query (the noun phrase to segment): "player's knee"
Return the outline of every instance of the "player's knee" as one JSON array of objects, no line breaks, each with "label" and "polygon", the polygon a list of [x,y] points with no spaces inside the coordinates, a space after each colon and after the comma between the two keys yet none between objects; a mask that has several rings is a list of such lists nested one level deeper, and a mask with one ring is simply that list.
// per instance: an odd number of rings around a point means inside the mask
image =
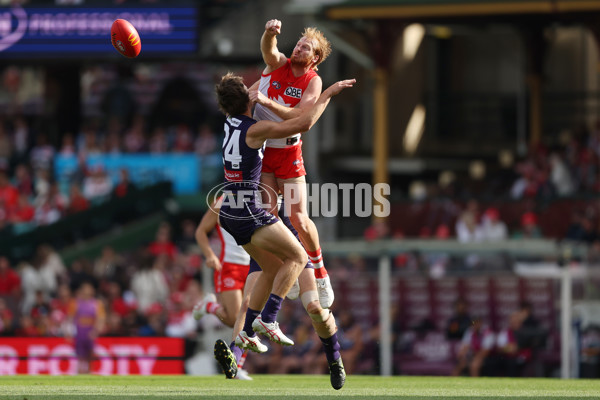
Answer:
[{"label": "player's knee", "polygon": [[231,313],[227,313],[226,317],[224,318],[222,322],[226,325],[230,327],[233,327],[234,323],[235,324],[237,316],[235,314]]},{"label": "player's knee", "polygon": [[[318,298],[307,303],[306,302],[305,308],[312,321],[312,323],[318,336],[324,338],[330,338],[337,330],[335,320],[330,310],[323,309],[320,305]],[[305,300],[303,297],[303,305]]]},{"label": "player's knee", "polygon": [[290,249],[289,259],[300,266],[300,268],[304,268],[304,267],[308,261],[308,257],[306,253],[299,243],[298,243],[296,247],[295,245],[293,249],[294,250]]},{"label": "player's knee", "polygon": [[318,299],[315,301],[311,301],[311,302],[307,304],[306,309],[311,319],[316,322],[324,322],[328,316],[329,313],[321,307],[319,302]]},{"label": "player's knee", "polygon": [[307,312],[312,315],[313,314],[320,314],[323,309],[321,308],[321,304],[319,304],[319,300],[317,299],[318,300],[313,300],[309,303],[306,306],[306,312]]},{"label": "player's knee", "polygon": [[304,267],[308,262],[308,257],[306,252],[302,250],[297,256],[298,258],[297,262],[299,263],[300,267],[300,268],[304,268]]},{"label": "player's knee", "polygon": [[329,310],[324,310],[321,306],[319,300],[317,291],[306,291],[301,296],[301,300],[305,309],[310,317],[314,322],[319,324],[325,322],[328,318],[330,313]]}]

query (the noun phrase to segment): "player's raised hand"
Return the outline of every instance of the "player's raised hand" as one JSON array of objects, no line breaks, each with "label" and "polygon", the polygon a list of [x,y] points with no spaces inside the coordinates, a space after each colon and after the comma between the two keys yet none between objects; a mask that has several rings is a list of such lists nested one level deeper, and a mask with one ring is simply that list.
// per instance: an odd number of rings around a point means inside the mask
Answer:
[{"label": "player's raised hand", "polygon": [[264,105],[268,101],[267,97],[258,90],[258,87],[254,88],[249,89],[249,98],[252,103]]},{"label": "player's raised hand", "polygon": [[281,21],[280,21],[276,19],[268,20],[265,26],[265,32],[266,32],[272,35],[279,35],[281,31]]},{"label": "player's raised hand", "polygon": [[352,87],[355,82],[356,84],[356,79],[347,79],[349,80],[345,80],[339,81],[330,86],[326,91],[332,96],[339,94],[343,89],[350,87]]}]

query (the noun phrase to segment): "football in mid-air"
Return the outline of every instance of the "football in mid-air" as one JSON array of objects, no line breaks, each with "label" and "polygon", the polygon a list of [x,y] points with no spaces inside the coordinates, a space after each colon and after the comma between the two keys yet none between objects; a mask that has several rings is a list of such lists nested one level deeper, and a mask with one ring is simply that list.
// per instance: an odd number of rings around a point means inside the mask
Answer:
[{"label": "football in mid-air", "polygon": [[130,58],[135,58],[140,54],[141,48],[141,40],[137,31],[129,21],[122,19],[118,19],[113,22],[111,29],[111,42],[117,51],[123,55]]}]

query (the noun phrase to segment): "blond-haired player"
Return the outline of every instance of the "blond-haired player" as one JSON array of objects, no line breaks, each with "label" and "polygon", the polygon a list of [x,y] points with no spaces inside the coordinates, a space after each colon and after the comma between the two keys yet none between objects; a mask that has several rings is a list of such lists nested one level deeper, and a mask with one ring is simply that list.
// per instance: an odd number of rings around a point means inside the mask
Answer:
[{"label": "blond-haired player", "polygon": [[[257,87],[250,91],[250,99],[256,102],[253,119],[279,121],[293,119],[315,104],[321,93],[322,81],[317,72],[317,66],[325,60],[331,52],[330,43],[317,28],[306,28],[289,58],[278,50],[276,37],[281,31],[281,21],[274,19],[267,22],[261,40],[261,52],[266,65]],[[306,173],[302,155],[301,131],[285,138],[267,140],[264,154],[261,181],[283,195],[289,217],[314,267],[321,306],[328,309],[333,302],[334,295],[327,272],[324,266],[318,232],[307,211]],[[271,197],[262,199],[274,208],[276,199]]]}]

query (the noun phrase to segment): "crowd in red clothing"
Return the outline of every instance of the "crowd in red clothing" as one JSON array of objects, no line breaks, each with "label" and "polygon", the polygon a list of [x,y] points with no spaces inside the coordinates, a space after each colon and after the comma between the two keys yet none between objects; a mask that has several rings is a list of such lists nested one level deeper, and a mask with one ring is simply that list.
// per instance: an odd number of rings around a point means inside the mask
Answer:
[{"label": "crowd in red clothing", "polygon": [[181,234],[174,240],[171,225],[164,223],[160,225],[153,241],[133,252],[122,255],[117,253],[110,247],[106,247],[96,259],[77,259],[66,266],[57,252],[45,244],[39,247],[33,260],[12,265],[6,257],[0,257],[0,336],[66,336],[72,331],[68,318],[68,307],[80,287],[87,282],[92,283],[107,312],[106,323],[102,334],[116,336],[158,336],[195,337],[198,326],[191,313],[193,307],[203,296],[199,271],[203,263],[194,245],[194,223],[188,219],[182,222]]},{"label": "crowd in red clothing", "polygon": [[[154,154],[173,152],[194,152],[200,155],[211,154],[218,149],[216,136],[208,124],[202,124],[196,132],[183,123],[168,127],[156,127],[149,131],[142,116],[135,116],[129,126],[125,126],[115,118],[109,120],[103,129],[98,121],[87,121],[78,135],[66,133],[52,145],[44,131],[38,132],[29,125],[39,125],[39,121],[31,121],[19,116],[12,119],[0,120],[0,231],[10,225],[25,229],[40,225],[51,224],[66,215],[82,211],[111,197],[122,197],[133,188],[126,169],[121,170],[120,179],[114,183],[102,166],[88,168],[85,161],[88,156],[103,154],[149,153]],[[78,169],[69,183],[57,182],[53,176],[53,164],[56,155],[78,158]]]}]

